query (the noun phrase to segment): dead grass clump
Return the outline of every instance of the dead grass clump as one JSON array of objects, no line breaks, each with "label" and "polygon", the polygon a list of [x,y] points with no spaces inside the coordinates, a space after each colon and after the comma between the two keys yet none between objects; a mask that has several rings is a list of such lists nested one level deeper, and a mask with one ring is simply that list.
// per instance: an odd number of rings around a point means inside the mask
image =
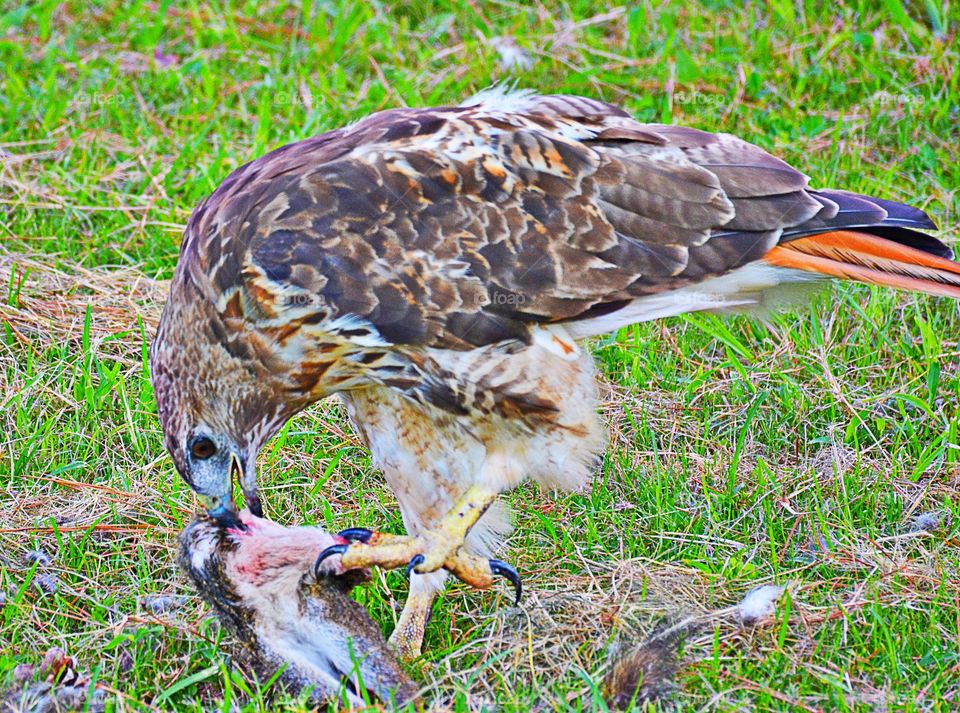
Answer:
[{"label": "dead grass clump", "polygon": [[22,341],[35,349],[59,345],[66,341],[79,343],[84,334],[85,322],[89,321],[88,338],[95,343],[107,342],[125,344],[113,350],[116,357],[135,358],[131,347],[136,345],[136,357],[139,362],[140,331],[141,325],[148,335],[152,334],[158,320],[168,288],[167,282],[151,279],[134,268],[118,267],[85,268],[75,265],[65,266],[50,258],[0,253],[0,283],[12,286],[12,294],[0,304],[0,317]]},{"label": "dead grass clump", "polygon": [[[521,606],[485,615],[467,612],[457,614],[472,621],[475,633],[457,652],[438,662],[430,685],[435,691],[464,690],[473,705],[496,701],[505,688],[516,689],[537,681],[564,680],[568,685],[568,702],[600,695],[598,686],[587,681],[600,681],[614,659],[633,653],[637,645],[677,622],[698,621],[710,612],[706,605],[719,595],[711,579],[697,570],[637,560],[618,562],[588,563],[587,575],[531,582]],[[656,649],[664,655],[654,668],[665,678],[657,683],[646,681],[664,694],[671,686],[676,640],[669,637],[671,645]]]}]

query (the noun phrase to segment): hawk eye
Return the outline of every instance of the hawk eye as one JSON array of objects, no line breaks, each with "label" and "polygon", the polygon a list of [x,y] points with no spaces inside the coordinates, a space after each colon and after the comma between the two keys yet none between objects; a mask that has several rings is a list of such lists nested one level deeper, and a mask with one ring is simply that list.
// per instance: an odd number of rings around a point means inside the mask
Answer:
[{"label": "hawk eye", "polygon": [[198,436],[191,441],[189,447],[192,457],[199,460],[205,460],[213,456],[217,450],[216,444],[209,438],[205,436]]}]

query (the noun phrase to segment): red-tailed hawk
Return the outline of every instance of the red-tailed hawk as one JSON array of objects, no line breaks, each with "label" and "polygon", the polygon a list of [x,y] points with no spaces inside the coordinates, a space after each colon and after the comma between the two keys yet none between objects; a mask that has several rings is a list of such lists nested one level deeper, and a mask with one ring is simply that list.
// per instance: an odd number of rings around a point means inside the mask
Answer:
[{"label": "red-tailed hawk", "polygon": [[333,547],[322,556],[340,556],[344,567],[409,565],[416,574],[394,640],[405,655],[419,652],[427,612],[448,571],[477,587],[489,586],[495,573],[517,579],[510,566],[484,557],[502,522],[490,508],[498,494],[530,477],[549,488],[583,484],[606,440],[597,413],[593,363],[576,340],[638,322],[692,311],[760,308],[792,284],[830,276],[960,298],[960,266],[943,243],[919,231],[936,227],[922,211],[881,199],[809,187],[805,176],[761,149],[730,135],[637,122],[619,108],[587,98],[492,91],[454,107],[384,111],[338,130],[276,150],[234,171],[190,218],[167,305],[151,353],[152,376],[166,443],[178,471],[224,524],[236,521],[232,479],[238,477],[252,511],[261,514],[256,482],[256,453],[287,419],[316,400],[338,392],[399,502],[408,536],[348,530],[352,544]]}]

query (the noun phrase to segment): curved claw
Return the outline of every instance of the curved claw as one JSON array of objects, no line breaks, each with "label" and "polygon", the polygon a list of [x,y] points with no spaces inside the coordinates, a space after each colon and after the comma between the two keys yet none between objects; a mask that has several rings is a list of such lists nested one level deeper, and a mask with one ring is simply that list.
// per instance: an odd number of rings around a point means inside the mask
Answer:
[{"label": "curved claw", "polygon": [[367,543],[372,537],[374,533],[370,529],[359,527],[358,527],[341,530],[338,534],[338,536],[350,542],[355,542]]},{"label": "curved claw", "polygon": [[417,554],[410,560],[407,566],[406,570],[408,579],[415,570],[415,568],[424,562],[426,558],[423,554]]},{"label": "curved claw", "polygon": [[335,555],[343,555],[348,550],[349,546],[348,544],[336,544],[328,547],[322,551],[315,561],[314,570],[315,577],[319,579],[321,576],[320,565],[328,558]]},{"label": "curved claw", "polygon": [[513,566],[500,560],[494,559],[489,559],[489,564],[491,572],[495,575],[501,576],[510,581],[513,585],[515,589],[515,605],[519,605],[522,594],[522,584],[520,576]]}]

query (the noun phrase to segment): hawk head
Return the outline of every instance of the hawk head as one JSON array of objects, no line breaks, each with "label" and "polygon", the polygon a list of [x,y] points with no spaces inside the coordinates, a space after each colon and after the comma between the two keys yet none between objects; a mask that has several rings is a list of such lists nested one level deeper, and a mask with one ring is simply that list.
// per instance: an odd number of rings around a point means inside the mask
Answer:
[{"label": "hawk head", "polygon": [[234,479],[240,482],[248,508],[257,516],[263,516],[256,481],[256,457],[261,447],[291,415],[288,402],[278,394],[278,387],[262,357],[263,350],[255,349],[241,323],[231,325],[229,315],[224,315],[185,270],[178,269],[150,351],[151,379],[166,445],[178,472],[201,499],[209,514],[223,524],[240,527],[234,497]]}]

